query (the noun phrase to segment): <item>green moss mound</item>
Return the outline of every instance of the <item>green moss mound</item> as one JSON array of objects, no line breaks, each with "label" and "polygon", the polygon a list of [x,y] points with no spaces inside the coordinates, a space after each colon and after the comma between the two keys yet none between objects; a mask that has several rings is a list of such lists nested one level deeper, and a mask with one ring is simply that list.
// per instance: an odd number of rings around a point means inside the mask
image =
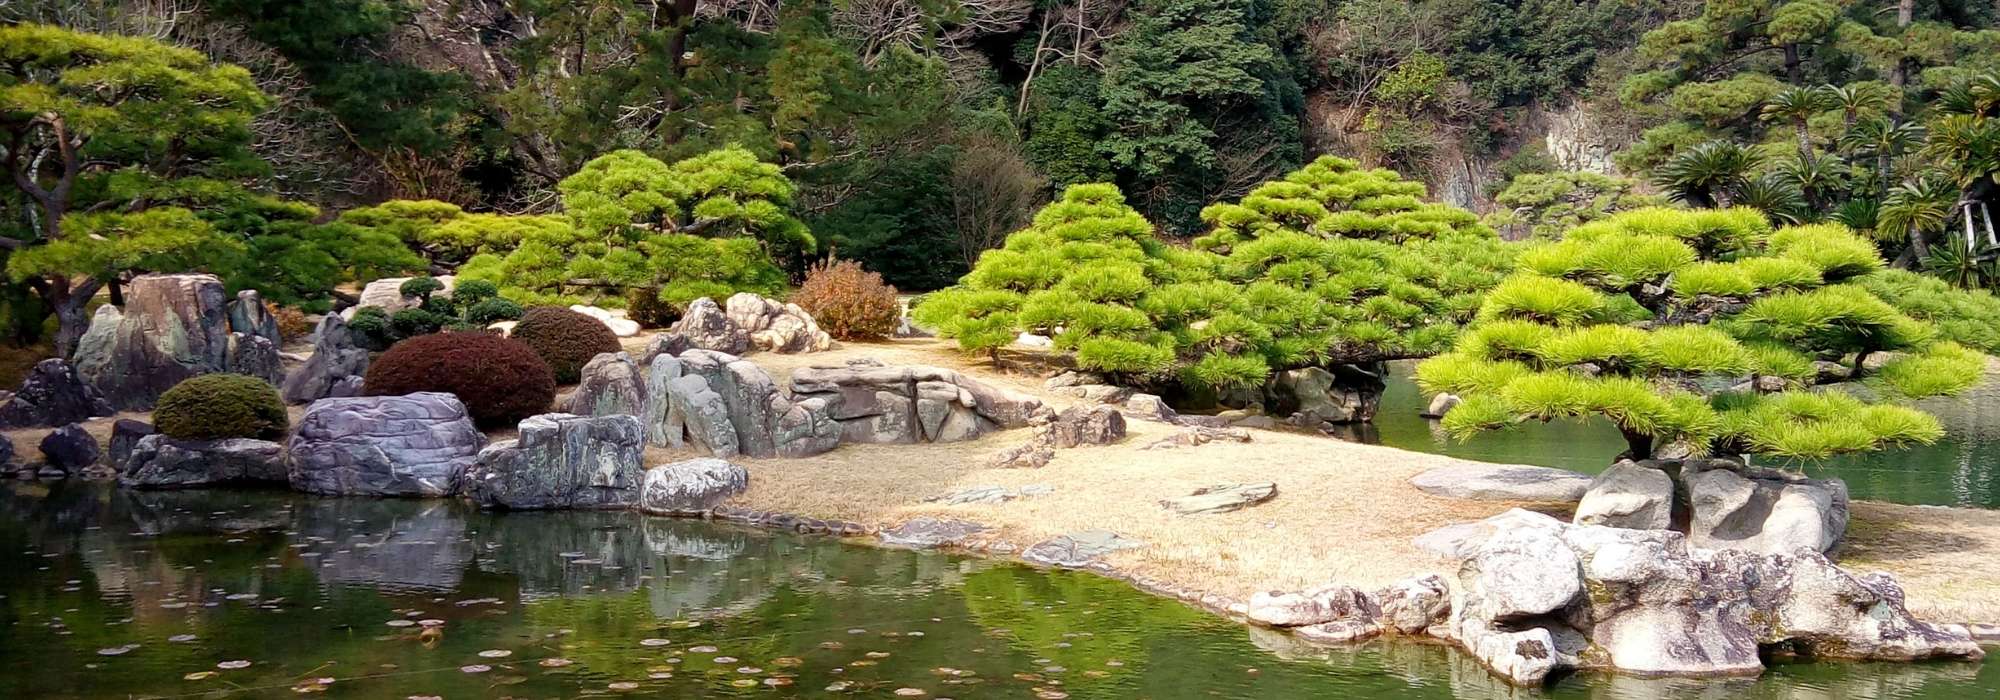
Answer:
[{"label": "green moss mound", "polygon": [[192,440],[212,440],[232,438],[282,439],[289,426],[287,411],[277,390],[264,380],[246,375],[220,373],[200,375],[183,381],[162,394],[156,406],[153,418],[159,432],[175,439]]},{"label": "green moss mound", "polygon": [[598,354],[622,350],[617,338],[604,323],[583,314],[557,307],[537,307],[526,312],[512,332],[512,338],[525,344],[546,361],[559,384],[572,384],[578,382],[582,366]]},{"label": "green moss mound", "polygon": [[446,332],[421,336],[399,342],[372,362],[364,378],[364,394],[388,397],[426,391],[451,393],[459,398],[480,428],[511,427],[523,419],[546,411],[555,398],[556,383],[548,364],[526,344],[490,333],[474,332]]}]

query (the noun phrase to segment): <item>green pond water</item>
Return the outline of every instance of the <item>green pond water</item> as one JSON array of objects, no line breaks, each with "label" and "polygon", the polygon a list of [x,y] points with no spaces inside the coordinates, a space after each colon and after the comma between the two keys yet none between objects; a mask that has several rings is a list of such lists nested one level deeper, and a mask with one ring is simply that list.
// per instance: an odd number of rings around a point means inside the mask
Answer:
[{"label": "green pond water", "polygon": [[625,513],[492,514],[444,501],[316,499],[279,492],[131,492],[94,483],[0,484],[0,698],[295,697],[305,692],[353,698],[634,697],[1107,698],[1627,698],[1876,699],[1994,697],[2000,693],[2000,664],[1786,664],[1757,679],[1670,681],[1590,675],[1565,678],[1545,691],[1509,691],[1468,659],[1442,646],[1380,641],[1342,650],[1313,650],[1096,576]]},{"label": "green pond water", "polygon": [[[1933,445],[1899,448],[1808,463],[1763,462],[1771,466],[1791,466],[1814,476],[1832,476],[1845,480],[1853,498],[1910,504],[2000,508],[2000,383],[1990,381],[1962,396],[1918,401],[1916,405],[1937,415],[1948,431],[1946,437]],[[1418,416],[1430,401],[1409,378],[1411,363],[1395,363],[1374,424],[1354,431],[1349,437],[1399,448],[1491,462],[1542,465],[1595,474],[1609,466],[1611,459],[1625,450],[1625,443],[1613,426],[1603,421],[1534,423],[1482,434],[1465,441],[1448,439],[1433,421]]]}]

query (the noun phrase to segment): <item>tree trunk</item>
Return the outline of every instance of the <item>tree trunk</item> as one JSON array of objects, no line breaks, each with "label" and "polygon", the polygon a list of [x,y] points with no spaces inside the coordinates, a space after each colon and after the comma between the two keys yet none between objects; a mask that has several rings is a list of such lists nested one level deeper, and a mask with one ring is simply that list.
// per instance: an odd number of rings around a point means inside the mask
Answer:
[{"label": "tree trunk", "polygon": [[[87,330],[90,320],[86,313],[91,294],[83,293],[84,289],[72,289],[66,280],[59,280],[50,285],[43,299],[58,320],[59,325],[53,340],[57,357],[71,359],[81,338]],[[95,292],[94,285],[88,291]]]},{"label": "tree trunk", "polygon": [[[1900,115],[1903,97],[1902,90],[1906,85],[1909,72],[1909,60],[1899,53],[1890,76],[1890,82],[1897,90],[1896,101],[1892,109],[1893,113]],[[1896,19],[1898,30],[1905,30],[1913,23],[1915,0],[1899,0]],[[1903,40],[1903,32],[1899,31],[1897,39],[1899,43]]]},{"label": "tree trunk", "polygon": [[1812,148],[1807,120],[1801,118],[1794,121],[1795,133],[1800,151],[1800,155],[1802,162],[1811,158]]},{"label": "tree trunk", "polygon": [[1648,434],[1639,433],[1626,428],[1621,427],[1620,431],[1628,444],[1626,457],[1635,461],[1650,459],[1654,457],[1654,437]]},{"label": "tree trunk", "polygon": [[1787,44],[1783,46],[1784,66],[1787,77],[1787,82],[1793,85],[1798,85],[1802,83],[1802,72],[1801,59],[1797,44]]}]

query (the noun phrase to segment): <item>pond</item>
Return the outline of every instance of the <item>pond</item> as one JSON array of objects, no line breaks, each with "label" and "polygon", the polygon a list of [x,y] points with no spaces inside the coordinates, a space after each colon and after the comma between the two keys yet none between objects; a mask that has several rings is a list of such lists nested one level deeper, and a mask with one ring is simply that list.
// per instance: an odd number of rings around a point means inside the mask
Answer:
[{"label": "pond", "polygon": [[[1962,396],[1922,400],[1916,405],[1939,416],[1948,435],[1936,444],[1878,451],[1815,462],[1787,464],[1813,476],[1845,479],[1853,498],[1919,505],[2000,508],[2000,383],[1988,382]],[[1482,461],[1550,466],[1588,473],[1600,472],[1627,446],[1616,430],[1605,421],[1530,423],[1460,441],[1447,438],[1433,421],[1418,416],[1430,399],[1410,380],[1411,363],[1394,363],[1373,427],[1357,431],[1360,440],[1409,450],[1447,455]]]},{"label": "pond", "polygon": [[[583,697],[1252,698],[1517,698],[1473,663],[1441,645],[1381,642],[1335,651],[1309,649],[1101,577],[626,513],[492,514],[444,501],[317,499],[277,492],[132,492],[92,483],[0,484],[0,698],[290,697],[302,692],[361,698]],[[1960,698],[2000,693],[2000,664],[1786,664],[1757,679],[1674,681],[1587,676],[1564,679],[1546,694],[1554,698]]]}]

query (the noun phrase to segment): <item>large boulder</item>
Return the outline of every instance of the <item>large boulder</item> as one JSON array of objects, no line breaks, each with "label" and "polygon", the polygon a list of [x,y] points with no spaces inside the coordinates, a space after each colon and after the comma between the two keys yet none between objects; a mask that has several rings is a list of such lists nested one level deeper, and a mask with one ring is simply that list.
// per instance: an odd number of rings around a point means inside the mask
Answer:
[{"label": "large boulder", "polygon": [[578,304],[571,305],[569,309],[597,320],[602,323],[618,337],[631,337],[637,335],[641,329],[640,324],[618,313],[595,306]]},{"label": "large boulder", "polygon": [[1269,501],[1277,495],[1277,486],[1271,482],[1233,483],[1212,485],[1197,489],[1187,496],[1161,500],[1162,507],[1181,515],[1191,515],[1233,512]]},{"label": "large boulder", "polygon": [[679,415],[675,415],[669,385],[682,376],[683,370],[677,354],[654,353],[649,345],[648,357],[637,365],[645,372],[644,401],[638,414],[645,429],[648,446],[681,448],[685,441],[685,428]]},{"label": "large boulder", "polygon": [[406,496],[434,497],[450,495],[463,472],[476,460],[486,440],[474,424],[463,404],[452,394],[427,392],[398,396],[331,398],[316,401],[307,409],[289,443],[288,478],[294,489],[310,493],[332,495]]},{"label": "large boulder", "polygon": [[1727,460],[1685,460],[1680,466],[1690,506],[1689,545],[1707,549],[1738,549],[1771,554],[1787,554],[1802,548],[1817,552],[1829,551],[1843,536],[1849,519],[1848,494],[1845,484],[1837,479],[1811,479],[1778,471],[1749,468]]},{"label": "large boulder", "polygon": [[283,346],[283,341],[276,318],[256,290],[242,290],[237,293],[236,298],[228,302],[226,310],[230,331],[260,336],[270,341],[276,346]]},{"label": "large boulder", "polygon": [[748,490],[749,472],[742,467],[718,458],[698,458],[661,466],[646,471],[637,507],[644,512],[663,515],[705,515],[729,498]]},{"label": "large boulder", "polygon": [[[392,315],[396,312],[420,305],[421,300],[415,297],[406,297],[401,292],[401,285],[413,278],[409,277],[395,277],[374,280],[365,285],[358,298],[357,304],[342,311],[341,315],[344,320],[351,320],[354,314],[359,308],[372,306],[381,308],[385,313]],[[434,277],[443,286],[440,290],[433,292],[433,296],[449,297],[455,288],[455,277],[450,275]]]},{"label": "large boulder", "polygon": [[88,433],[81,424],[72,423],[56,429],[45,435],[38,446],[43,458],[43,474],[51,476],[72,475],[96,464],[103,454],[96,438]]},{"label": "large boulder", "polygon": [[78,375],[97,389],[112,406],[121,410],[150,410],[160,394],[187,378],[201,374],[226,371],[230,366],[230,338],[224,287],[219,279],[207,274],[143,275],[127,284],[124,309],[108,305],[100,307],[73,356]]},{"label": "large boulder", "polygon": [[227,364],[225,371],[263,379],[275,386],[281,386],[286,378],[278,344],[264,336],[239,332],[230,332],[228,341]]},{"label": "large boulder", "polygon": [[698,375],[683,375],[668,382],[668,405],[664,427],[674,444],[685,442],[718,458],[729,459],[742,454],[735,427],[730,421],[728,405],[719,393],[710,388],[706,379]]},{"label": "large boulder", "polygon": [[654,444],[678,445],[685,440],[717,457],[726,459],[740,455],[755,457],[801,457],[824,453],[840,443],[841,425],[833,420],[831,406],[824,400],[816,397],[792,398],[781,393],[768,374],[754,364],[724,353],[696,348],[685,351],[677,358],[662,355],[654,359],[647,382],[665,388],[665,401],[641,407],[648,426],[648,440]]},{"label": "large boulder", "polygon": [[710,298],[702,297],[691,302],[683,315],[670,329],[670,333],[684,338],[690,347],[737,355],[747,352],[752,347],[748,331],[731,319],[720,306]]},{"label": "large boulder", "polygon": [[822,398],[842,428],[842,441],[861,443],[912,443],[968,440],[993,431],[1026,426],[1050,418],[1053,412],[1036,398],[995,388],[947,369],[925,366],[888,366],[874,360],[860,359],[838,366],[816,366],[795,370],[791,376],[793,398]]},{"label": "large boulder", "polygon": [[156,434],[140,439],[119,472],[118,481],[123,486],[146,489],[184,488],[236,483],[283,483],[287,480],[283,446],[271,441],[239,438],[209,441],[183,441]]},{"label": "large boulder", "polygon": [[1593,481],[1592,477],[1561,469],[1531,466],[1475,463],[1468,462],[1430,469],[1411,478],[1410,483],[1428,494],[1454,499],[1547,502],[1576,502],[1582,499]]},{"label": "large boulder", "polygon": [[637,504],[643,479],[641,460],[644,448],[643,430],[637,417],[629,415],[583,416],[568,414],[543,414],[520,421],[517,439],[494,442],[481,451],[475,464],[465,472],[461,481],[463,492],[481,506],[506,509],[624,509]]},{"label": "large boulder", "polygon": [[1634,529],[1667,529],[1671,526],[1675,500],[1675,485],[1673,479],[1662,470],[1626,461],[1614,465],[1594,478],[1577,507],[1573,522],[1579,525],[1597,525]]},{"label": "large boulder", "polygon": [[824,351],[832,346],[831,336],[820,329],[811,315],[796,304],[789,304],[747,292],[733,295],[725,301],[725,311],[727,318],[748,333],[751,346],[758,349],[781,353],[799,353]]},{"label": "large boulder", "polygon": [[1101,404],[1092,406],[1075,406],[1064,410],[1045,423],[1037,427],[1038,437],[1053,447],[1066,449],[1084,445],[1104,445],[1118,442],[1126,436],[1127,428],[1125,419],[1120,411],[1110,406]]},{"label": "large boulder", "polygon": [[359,345],[344,320],[339,315],[327,314],[319,323],[313,335],[313,350],[306,362],[287,377],[282,387],[282,396],[288,404],[298,405],[340,394],[342,384],[350,379],[358,379],[365,374],[371,358],[369,351]]},{"label": "large boulder", "polygon": [[596,354],[580,371],[580,381],[570,399],[569,412],[578,415],[640,415],[645,413],[648,396],[647,382],[638,365],[624,352]]},{"label": "large boulder", "polygon": [[1289,416],[1288,421],[1296,425],[1316,429],[1371,421],[1378,407],[1385,386],[1380,373],[1349,365],[1336,365],[1331,369],[1310,367],[1278,372],[1268,382],[1265,389],[1266,405],[1272,415]]},{"label": "large boulder", "polygon": [[70,363],[57,357],[38,362],[29,373],[19,389],[0,403],[0,429],[60,426],[85,420],[91,417],[112,415],[115,411],[99,392],[81,378]]},{"label": "large boulder", "polygon": [[1548,516],[1516,510],[1491,519],[1490,535],[1464,543],[1448,624],[1432,632],[1453,639],[1501,676],[1516,684],[1538,685],[1554,673],[1570,670],[1616,670],[1643,674],[1708,676],[1754,673],[1761,669],[1760,648],[1784,647],[1808,657],[1858,659],[1982,658],[1983,652],[1962,627],[1919,622],[1904,608],[1902,591],[1888,574],[1853,575],[1806,548],[1785,555],[1691,548],[1679,532],[1567,524]]},{"label": "large boulder", "polygon": [[1245,615],[1251,622],[1272,627],[1301,627],[1348,619],[1363,619],[1373,622],[1379,614],[1379,609],[1372,597],[1365,593],[1347,586],[1334,584],[1303,592],[1261,591],[1254,593],[1247,602]]},{"label": "large boulder", "polygon": [[106,459],[114,469],[122,469],[136,448],[138,442],[146,437],[158,433],[152,423],[130,419],[119,419],[114,422],[108,445]]}]

